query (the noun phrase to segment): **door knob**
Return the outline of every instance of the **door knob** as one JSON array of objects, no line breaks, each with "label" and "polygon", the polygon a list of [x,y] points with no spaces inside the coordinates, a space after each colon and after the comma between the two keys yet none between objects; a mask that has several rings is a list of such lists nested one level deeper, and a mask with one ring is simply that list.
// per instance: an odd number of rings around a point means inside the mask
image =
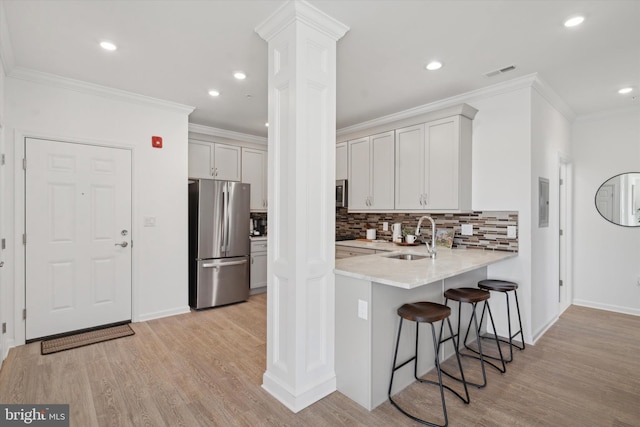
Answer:
[{"label": "door knob", "polygon": [[128,242],[124,241],[121,243],[116,243],[115,246],[119,246],[123,247],[123,248],[128,246]]},{"label": "door knob", "polygon": [[0,267],[3,267],[4,265],[4,261],[0,261]]}]

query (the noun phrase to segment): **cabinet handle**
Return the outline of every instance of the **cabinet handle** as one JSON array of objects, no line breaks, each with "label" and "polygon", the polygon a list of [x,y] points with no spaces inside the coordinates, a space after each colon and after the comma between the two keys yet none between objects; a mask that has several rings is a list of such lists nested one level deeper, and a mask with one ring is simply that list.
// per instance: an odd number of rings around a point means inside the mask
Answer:
[{"label": "cabinet handle", "polygon": [[210,171],[211,176],[214,176],[214,168],[211,168],[211,173]]},{"label": "cabinet handle", "polygon": [[214,176],[218,176],[218,170],[219,169],[215,168]]},{"label": "cabinet handle", "polygon": [[424,195],[425,203],[424,201],[425,206],[428,206],[428,193],[425,193]]},{"label": "cabinet handle", "polygon": [[419,202],[422,207],[423,204],[423,195],[421,194],[419,198]]},{"label": "cabinet handle", "polygon": [[254,262],[254,258],[252,256],[251,258],[251,264],[255,263]]}]

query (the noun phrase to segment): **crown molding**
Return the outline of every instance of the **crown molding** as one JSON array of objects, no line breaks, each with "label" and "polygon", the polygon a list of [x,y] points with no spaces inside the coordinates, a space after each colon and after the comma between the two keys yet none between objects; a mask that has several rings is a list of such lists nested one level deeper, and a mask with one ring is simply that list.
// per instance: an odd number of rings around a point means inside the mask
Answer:
[{"label": "crown molding", "polygon": [[540,75],[537,74],[531,86],[570,122],[572,122],[576,119],[576,115],[564,100],[542,79]]},{"label": "crown molding", "polygon": [[166,110],[189,114],[196,108],[194,107],[142,95],[122,90],[55,75],[20,67],[14,67],[7,77],[70,90],[78,92],[142,105],[158,107]]},{"label": "crown molding", "polygon": [[236,132],[198,124],[189,123],[188,128],[189,132],[197,133],[211,136],[236,140],[242,142],[252,143],[256,144],[267,145],[267,138],[253,135]]},{"label": "crown molding", "polygon": [[338,40],[344,36],[349,29],[349,27],[330,16],[303,0],[293,0],[284,4],[254,29],[259,36],[268,42],[281,31],[294,22],[298,21],[305,24],[326,35],[334,40]]},{"label": "crown molding", "polygon": [[366,130],[366,129],[378,126],[383,126],[393,122],[409,119],[415,116],[426,114],[438,110],[448,108],[475,100],[505,93],[524,88],[531,88],[538,75],[534,73],[483,88],[468,92],[426,104],[354,125],[339,129],[336,136],[341,136]]},{"label": "crown molding", "polygon": [[4,6],[4,1],[0,1],[0,60],[2,63],[4,70],[6,76],[15,66],[13,51],[10,39]]}]

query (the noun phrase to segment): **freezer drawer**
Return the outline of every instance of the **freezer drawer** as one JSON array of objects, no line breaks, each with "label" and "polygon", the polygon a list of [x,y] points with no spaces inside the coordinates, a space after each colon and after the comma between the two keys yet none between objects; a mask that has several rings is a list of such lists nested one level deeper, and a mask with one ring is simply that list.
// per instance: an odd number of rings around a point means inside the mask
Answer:
[{"label": "freezer drawer", "polygon": [[196,268],[196,283],[191,285],[190,294],[190,306],[196,309],[219,306],[247,300],[249,295],[250,256],[240,257],[198,260]]}]

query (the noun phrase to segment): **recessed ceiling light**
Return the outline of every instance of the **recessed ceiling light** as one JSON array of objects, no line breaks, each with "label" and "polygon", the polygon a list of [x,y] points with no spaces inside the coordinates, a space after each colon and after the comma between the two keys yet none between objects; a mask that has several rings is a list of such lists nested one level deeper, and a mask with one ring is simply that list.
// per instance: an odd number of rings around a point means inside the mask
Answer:
[{"label": "recessed ceiling light", "polygon": [[265,124],[266,127],[269,127],[269,123],[267,121]]},{"label": "recessed ceiling light", "polygon": [[100,44],[101,47],[106,50],[111,51],[115,51],[117,48],[117,46],[111,42],[107,41],[102,41]]},{"label": "recessed ceiling light", "polygon": [[567,27],[574,27],[579,25],[582,24],[585,18],[582,16],[575,16],[568,19],[564,22],[564,26]]},{"label": "recessed ceiling light", "polygon": [[246,74],[240,71],[234,73],[234,77],[239,80],[244,80],[246,78]]},{"label": "recessed ceiling light", "polygon": [[633,91],[633,88],[629,87],[625,87],[627,88],[623,88],[618,91],[619,94],[627,94]]},{"label": "recessed ceiling light", "polygon": [[425,68],[428,70],[432,71],[440,69],[443,65],[441,62],[437,61],[431,61],[433,62],[428,63]]},{"label": "recessed ceiling light", "polygon": [[216,90],[211,90],[208,92],[210,96],[215,97],[219,96],[221,94]]}]

